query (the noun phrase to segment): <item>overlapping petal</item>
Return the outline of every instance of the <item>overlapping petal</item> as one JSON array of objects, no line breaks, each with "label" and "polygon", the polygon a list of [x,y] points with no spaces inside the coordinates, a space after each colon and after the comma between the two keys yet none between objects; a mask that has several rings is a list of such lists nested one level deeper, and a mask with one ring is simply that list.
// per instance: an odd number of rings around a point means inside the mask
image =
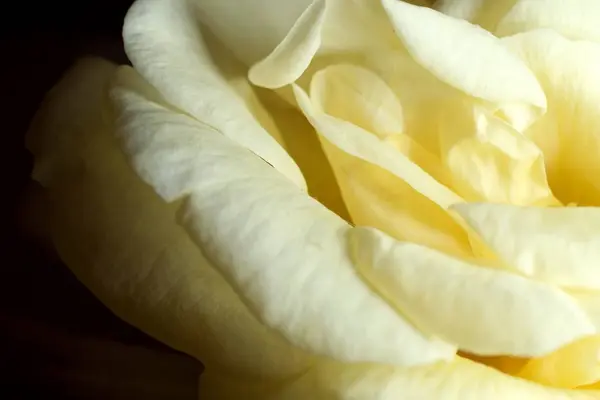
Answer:
[{"label": "overlapping petal", "polygon": [[590,207],[519,207],[511,205],[474,203],[457,205],[453,207],[486,244],[503,259],[509,267],[528,277],[565,287],[595,289],[600,288],[600,270],[597,263],[600,258],[600,208]]},{"label": "overlapping petal", "polygon": [[[174,112],[152,99],[145,90],[140,90],[141,81],[129,75],[123,75],[113,93],[120,107],[119,130],[126,150],[136,170],[148,183],[159,191],[179,181],[179,193],[189,194],[180,216],[183,223],[209,260],[220,269],[255,312],[269,326],[275,328],[294,344],[311,351],[345,361],[369,361],[400,365],[415,365],[451,358],[456,350],[442,341],[422,335],[366,286],[356,274],[347,253],[345,235],[350,227],[345,222],[294,186],[261,159],[213,129],[183,114]],[[123,74],[130,74],[125,68]]]},{"label": "overlapping petal", "polygon": [[176,220],[176,212],[181,203],[166,204],[129,167],[114,136],[112,117],[106,106],[106,89],[117,67],[104,61],[88,60],[77,64],[53,91],[38,115],[37,121],[28,137],[28,145],[35,157],[35,177],[46,187],[45,198],[48,206],[47,221],[38,221],[48,233],[60,256],[82,282],[118,316],[171,346],[201,359],[208,368],[249,376],[286,377],[304,372],[312,364],[312,357],[292,346],[278,334],[260,323],[216,269],[212,267]]},{"label": "overlapping petal", "polygon": [[544,355],[584,336],[595,333],[595,328],[589,318],[567,294],[551,286],[504,271],[484,267],[448,256],[423,246],[398,241],[375,229],[356,227],[350,233],[351,248],[359,271],[375,287],[382,291],[383,295],[423,331],[438,335],[466,351],[481,355],[509,355],[521,357],[535,357]]}]

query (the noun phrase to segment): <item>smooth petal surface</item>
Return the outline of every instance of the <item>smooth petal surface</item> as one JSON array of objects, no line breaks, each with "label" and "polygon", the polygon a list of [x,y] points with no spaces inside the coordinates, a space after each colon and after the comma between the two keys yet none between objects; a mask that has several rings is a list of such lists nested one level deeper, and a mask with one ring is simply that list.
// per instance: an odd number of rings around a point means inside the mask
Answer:
[{"label": "smooth petal surface", "polygon": [[544,28],[555,30],[567,38],[575,40],[583,40],[600,41],[600,2],[593,0],[518,0],[514,6],[501,20],[494,33],[501,37]]},{"label": "smooth petal surface", "polygon": [[140,0],[135,3],[127,14],[123,33],[126,52],[136,70],[157,89],[168,103],[182,110],[258,155],[300,187],[305,188],[305,183],[298,167],[277,141],[266,132],[246,107],[244,103],[229,85],[226,79],[216,67],[209,50],[203,38],[200,23],[196,20],[191,1],[185,0]]},{"label": "smooth petal surface", "polygon": [[252,66],[249,72],[249,79],[255,85],[272,89],[282,87],[299,78],[309,65],[321,44],[321,31],[325,18],[325,0],[315,0],[297,21],[283,41],[264,59]]},{"label": "smooth petal surface", "polygon": [[572,207],[552,207],[548,208],[530,207],[518,207],[510,205],[490,204],[461,204],[453,207],[485,243],[504,260],[508,266],[525,275],[546,282],[567,287],[600,289],[600,270],[597,263],[600,258],[600,208]]},{"label": "smooth petal surface", "polygon": [[152,100],[145,91],[139,89],[140,82],[128,77],[113,94],[120,103],[120,131],[124,146],[137,172],[153,187],[160,188],[170,185],[169,181],[180,182],[182,192],[190,194],[181,212],[182,222],[211,262],[220,269],[258,316],[269,326],[275,328],[293,343],[305,349],[345,361],[370,361],[401,365],[415,365],[451,358],[456,350],[451,345],[425,337],[368,288],[356,274],[347,253],[345,235],[350,227],[345,222],[294,186],[262,160],[211,128],[183,114],[177,113]]},{"label": "smooth petal surface", "polygon": [[478,27],[428,8],[414,6],[400,1],[390,0],[381,0],[398,36],[414,59],[439,79],[471,96],[485,100],[496,105],[515,128],[520,131],[530,125],[544,110],[546,106],[545,95],[535,77],[522,61],[503,46],[499,40],[489,33]]},{"label": "smooth petal surface", "polygon": [[301,15],[313,1],[311,0],[286,0],[285,2],[269,0],[253,0],[233,1],[211,0],[186,0],[189,5],[189,11],[196,16],[207,27],[242,61],[249,66],[268,55],[286,36]]},{"label": "smooth petal surface", "polygon": [[504,16],[514,5],[519,0],[437,0],[434,5],[433,8],[452,17],[465,20],[478,25],[491,32],[494,32],[498,23]]},{"label": "smooth petal surface", "polygon": [[568,295],[552,287],[502,270],[486,268],[460,260],[422,246],[398,241],[372,228],[354,228],[349,235],[355,262],[362,275],[419,328],[455,344],[462,350],[481,355],[508,355],[520,357],[534,357],[546,354],[574,340],[595,332],[595,328],[587,316]]},{"label": "smooth petal surface", "polygon": [[598,179],[600,172],[600,160],[597,155],[600,150],[600,115],[597,111],[597,106],[600,102],[600,82],[597,77],[600,66],[600,44],[588,41],[571,41],[552,31],[546,30],[537,30],[503,39],[504,43],[525,61],[538,78],[548,97],[548,114],[543,117],[541,127],[531,126],[534,131],[532,136],[540,146],[552,156],[547,159],[553,162],[548,168],[549,180],[556,197],[565,204],[573,203],[578,205],[591,206],[600,205],[600,185]]},{"label": "smooth petal surface", "polygon": [[582,391],[554,389],[509,376],[489,367],[462,358],[458,358],[452,362],[413,368],[392,368],[385,366],[359,364],[352,365],[329,362],[320,363],[299,379],[280,386],[263,387],[249,382],[242,382],[212,375],[204,375],[200,381],[200,391],[216,399],[224,399],[239,398],[242,394],[245,399],[258,400],[303,400],[307,399],[322,400],[494,400],[502,399],[521,400],[592,400],[600,398],[599,391]]},{"label": "smooth petal surface", "polygon": [[577,302],[580,307],[585,311],[590,319],[594,324],[600,333],[600,291],[590,290],[567,290],[567,293],[573,297]]},{"label": "smooth petal surface", "polygon": [[117,67],[103,60],[84,60],[75,66],[51,93],[40,111],[28,137],[28,146],[35,156],[35,178],[45,186],[46,220],[38,221],[48,233],[61,258],[82,282],[118,316],[174,348],[197,357],[209,368],[254,377],[286,378],[303,372],[312,364],[312,357],[293,347],[279,335],[260,323],[250,312],[223,277],[210,265],[182,227],[176,223],[176,213],[179,203],[167,204],[139,179],[128,165],[114,137],[113,125],[105,105],[107,85]]}]

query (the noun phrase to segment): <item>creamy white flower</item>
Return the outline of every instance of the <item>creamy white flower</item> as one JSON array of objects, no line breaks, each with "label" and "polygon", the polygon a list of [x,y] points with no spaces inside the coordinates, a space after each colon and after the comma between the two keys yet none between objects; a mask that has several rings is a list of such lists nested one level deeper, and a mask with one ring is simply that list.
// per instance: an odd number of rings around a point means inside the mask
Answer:
[{"label": "creamy white flower", "polygon": [[43,223],[61,258],[94,293],[118,315],[175,348],[193,355],[207,364],[201,387],[207,398],[309,399],[600,399],[593,385],[600,380],[600,270],[596,268],[600,242],[600,113],[600,68],[600,7],[593,0],[446,0],[435,3],[388,0],[320,0],[308,1],[138,0],[128,13],[124,29],[125,48],[134,68],[97,60],[81,61],[54,90],[40,111],[27,142],[36,159],[33,175],[43,186],[51,211]]}]

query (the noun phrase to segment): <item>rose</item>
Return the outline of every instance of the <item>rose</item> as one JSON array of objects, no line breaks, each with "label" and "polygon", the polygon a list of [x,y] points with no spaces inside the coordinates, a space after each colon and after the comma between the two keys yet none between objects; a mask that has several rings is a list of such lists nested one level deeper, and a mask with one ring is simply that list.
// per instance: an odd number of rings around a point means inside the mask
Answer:
[{"label": "rose", "polygon": [[[254,0],[237,4],[204,0],[142,0],[133,5],[125,23],[124,44],[135,69],[89,59],[78,64],[52,92],[31,130],[28,146],[36,157],[34,176],[44,187],[48,209],[43,225],[65,263],[116,314],[172,346],[200,358],[208,367],[202,378],[207,398],[463,399],[532,398],[600,398],[590,385],[600,379],[597,362],[598,326],[597,222],[596,91],[600,8],[593,1],[523,0],[438,2],[437,11],[391,0],[327,1],[279,3]],[[481,25],[496,37],[459,18]]]}]

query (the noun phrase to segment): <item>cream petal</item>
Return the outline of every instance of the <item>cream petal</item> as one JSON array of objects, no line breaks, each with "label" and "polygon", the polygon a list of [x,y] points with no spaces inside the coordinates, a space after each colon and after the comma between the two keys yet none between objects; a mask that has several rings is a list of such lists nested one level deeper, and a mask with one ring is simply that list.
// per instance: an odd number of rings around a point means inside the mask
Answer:
[{"label": "cream petal", "polygon": [[506,118],[520,131],[532,123],[539,115],[545,111],[546,101],[545,95],[533,74],[522,61],[503,46],[499,39],[478,27],[428,8],[420,7],[393,0],[381,0],[398,36],[414,59],[439,79],[471,96],[485,100],[496,105]]},{"label": "cream petal", "polygon": [[496,370],[466,359],[458,358],[452,362],[412,368],[396,368],[379,365],[368,365],[362,364],[352,365],[329,362],[322,362],[301,377],[291,382],[276,385],[272,384],[270,388],[213,374],[205,374],[200,381],[200,394],[210,389],[210,394],[217,394],[213,398],[225,399],[237,398],[241,395],[248,399],[293,400],[398,400],[496,400],[500,399],[521,400],[589,400],[600,399],[600,392],[553,389],[504,374]]},{"label": "cream petal", "polygon": [[291,158],[279,144],[259,124],[240,98],[228,84],[226,79],[216,67],[206,43],[203,38],[200,23],[196,20],[189,1],[183,0],[140,0],[133,5],[127,15],[123,33],[126,52],[138,72],[158,90],[167,102],[189,114],[203,123],[211,126],[226,136],[258,155],[300,187],[307,187],[299,169]]},{"label": "cream petal", "polygon": [[202,24],[206,26],[241,60],[247,65],[251,65],[269,54],[284,38],[297,20],[313,0],[289,0],[283,1],[265,0],[224,1],[220,0],[186,0],[189,12],[197,15]]},{"label": "cream petal", "polygon": [[494,33],[499,36],[507,36],[538,29],[548,28],[556,31],[568,38],[576,40],[580,39],[600,42],[600,2],[593,0],[518,0],[514,6],[499,23]]},{"label": "cream petal", "polygon": [[371,361],[402,365],[416,365],[453,357],[456,348],[437,340],[426,338],[376,295],[356,274],[347,253],[345,235],[349,228],[348,224],[286,180],[262,160],[209,127],[183,114],[177,113],[149,99],[146,93],[137,89],[139,83],[133,82],[116,94],[120,99],[121,136],[126,150],[137,172],[152,186],[159,191],[175,182],[180,182],[181,192],[190,194],[181,210],[181,220],[207,257],[229,280],[262,321],[302,348],[337,359],[349,361]]},{"label": "cream petal", "polygon": [[481,355],[508,355],[520,357],[537,357],[555,350],[574,340],[595,332],[595,328],[587,316],[570,297],[558,289],[502,270],[482,267],[416,244],[400,242],[375,229],[356,227],[349,234],[351,249],[358,269],[362,275],[419,328],[455,344],[462,350]]},{"label": "cream petal", "polygon": [[494,32],[498,23],[514,5],[519,0],[437,0],[434,5],[433,8],[452,17],[466,20],[474,24],[479,25],[490,32]]},{"label": "cream petal", "polygon": [[264,59],[252,66],[249,72],[249,79],[255,85],[273,89],[281,87],[293,82],[301,76],[309,65],[321,45],[321,29],[324,22],[325,12],[325,0],[315,0],[297,21],[283,41]]},{"label": "cream petal", "polygon": [[550,151],[548,174],[550,184],[557,198],[566,204],[573,203],[586,206],[600,205],[600,185],[598,178],[600,171],[600,115],[597,111],[597,107],[600,102],[600,82],[597,77],[600,66],[600,44],[588,41],[571,41],[551,30],[537,30],[502,39],[504,43],[524,60],[535,73],[548,97],[548,115],[542,118],[543,122],[541,127],[532,126],[533,133],[528,132],[539,144],[541,148]]},{"label": "cream petal", "polygon": [[522,274],[546,282],[566,287],[600,289],[600,271],[597,266],[600,255],[600,208],[584,207],[520,207],[508,205],[477,203],[457,205],[453,207],[484,242],[505,261],[507,265]]},{"label": "cream petal", "polygon": [[81,281],[106,305],[120,317],[174,348],[199,358],[206,366],[248,376],[289,377],[305,371],[312,363],[312,357],[293,347],[279,335],[266,327],[253,316],[224,278],[207,262],[200,250],[176,222],[176,211],[181,204],[166,204],[145,184],[138,178],[128,165],[115,140],[112,123],[103,105],[105,90],[117,66],[96,59],[78,63],[53,90],[38,114],[36,123],[28,136],[28,145],[35,157],[35,177],[45,185],[46,220],[40,220],[62,259]]},{"label": "cream petal", "polygon": [[578,304],[587,314],[590,319],[594,324],[598,332],[600,332],[600,291],[592,290],[566,290],[566,292],[576,300]]}]

